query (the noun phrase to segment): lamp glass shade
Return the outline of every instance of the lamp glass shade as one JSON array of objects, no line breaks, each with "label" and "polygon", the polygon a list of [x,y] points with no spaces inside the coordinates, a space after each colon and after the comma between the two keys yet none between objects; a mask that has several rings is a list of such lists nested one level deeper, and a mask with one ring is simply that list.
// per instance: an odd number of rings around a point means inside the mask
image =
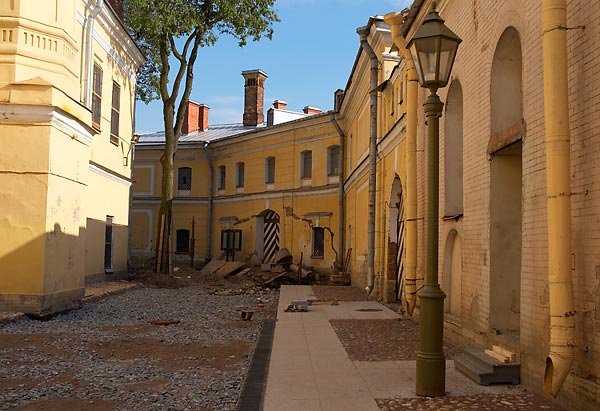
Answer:
[{"label": "lamp glass shade", "polygon": [[408,47],[413,59],[417,73],[420,85],[427,88],[436,89],[447,85],[458,47],[462,40],[444,25],[444,20],[440,18],[437,12],[432,11],[426,18],[423,24],[408,43]]}]

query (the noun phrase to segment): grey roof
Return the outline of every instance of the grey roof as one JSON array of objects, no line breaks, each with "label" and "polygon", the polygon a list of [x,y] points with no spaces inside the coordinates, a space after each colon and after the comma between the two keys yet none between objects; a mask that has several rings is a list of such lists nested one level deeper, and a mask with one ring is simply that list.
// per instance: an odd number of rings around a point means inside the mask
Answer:
[{"label": "grey roof", "polygon": [[[179,143],[197,143],[204,142],[206,143],[257,130],[265,127],[264,123],[257,126],[245,126],[241,123],[232,124],[210,125],[208,129],[203,131],[198,131],[180,136]],[[140,135],[140,139],[138,144],[160,144],[165,142],[165,133],[162,131]]]}]

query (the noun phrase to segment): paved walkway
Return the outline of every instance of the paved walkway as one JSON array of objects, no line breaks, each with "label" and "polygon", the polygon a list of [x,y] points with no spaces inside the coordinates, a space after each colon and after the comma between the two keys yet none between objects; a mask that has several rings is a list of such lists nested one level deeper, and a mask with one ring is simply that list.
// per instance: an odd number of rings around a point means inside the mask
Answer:
[{"label": "paved walkway", "polygon": [[[285,307],[293,300],[316,299],[310,286],[282,286],[264,401],[264,411],[380,411],[375,399],[397,397],[414,398],[416,361],[351,361],[328,320],[335,319],[391,319],[398,318],[397,314],[377,302],[367,301],[339,302],[338,306],[326,305],[311,305],[308,312],[284,312]],[[506,386],[483,387],[476,384],[455,370],[452,361],[447,361],[446,388],[449,395],[456,396],[482,393],[497,394],[508,392]],[[356,311],[365,309],[374,311]]]}]

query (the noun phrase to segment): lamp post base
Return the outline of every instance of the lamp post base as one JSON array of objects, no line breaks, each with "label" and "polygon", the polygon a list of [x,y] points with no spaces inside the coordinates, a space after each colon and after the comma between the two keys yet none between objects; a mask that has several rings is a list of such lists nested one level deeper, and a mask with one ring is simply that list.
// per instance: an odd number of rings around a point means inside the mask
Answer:
[{"label": "lamp post base", "polygon": [[434,285],[425,285],[419,293],[420,305],[420,347],[417,355],[416,368],[416,394],[420,396],[426,396],[435,397],[445,395],[445,359],[443,351],[443,315],[445,294],[441,289],[438,283]]}]

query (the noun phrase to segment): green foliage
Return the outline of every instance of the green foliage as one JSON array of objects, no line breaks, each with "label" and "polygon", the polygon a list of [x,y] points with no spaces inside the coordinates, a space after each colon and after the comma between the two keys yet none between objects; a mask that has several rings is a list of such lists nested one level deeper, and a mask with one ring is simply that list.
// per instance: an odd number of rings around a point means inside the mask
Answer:
[{"label": "green foliage", "polygon": [[[138,86],[138,98],[147,103],[155,99],[162,98],[163,102],[174,105],[174,100],[178,94],[182,78],[186,76],[185,90],[190,87],[192,75],[189,65],[193,68],[198,47],[214,45],[220,34],[227,33],[238,39],[240,46],[246,45],[248,39],[256,41],[263,37],[271,38],[273,32],[272,23],[280,21],[273,7],[276,0],[124,0],[124,14],[125,22],[132,35],[146,56],[148,60],[139,77]],[[175,56],[179,62],[177,77],[173,82],[170,92],[166,86],[170,70],[169,63],[169,56]],[[175,38],[185,42],[178,51],[175,42]]]}]

